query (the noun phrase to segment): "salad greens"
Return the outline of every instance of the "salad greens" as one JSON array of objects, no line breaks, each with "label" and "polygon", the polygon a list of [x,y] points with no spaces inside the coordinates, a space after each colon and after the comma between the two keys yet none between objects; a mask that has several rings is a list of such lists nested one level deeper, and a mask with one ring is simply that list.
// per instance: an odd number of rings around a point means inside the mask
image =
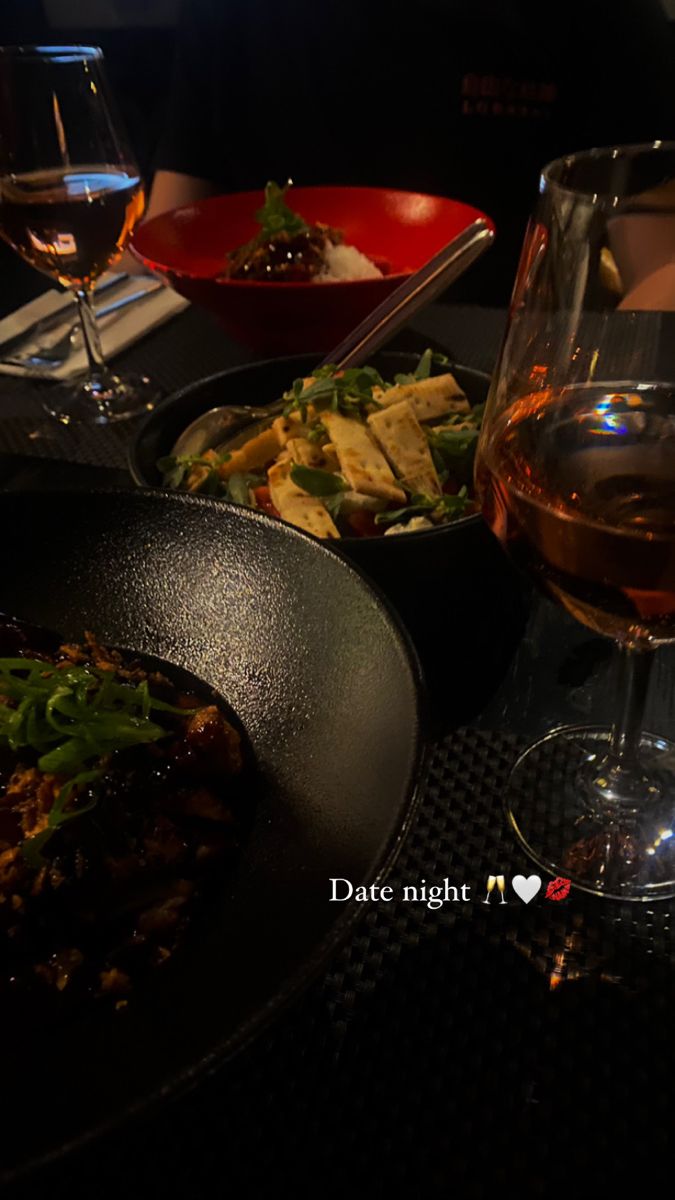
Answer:
[{"label": "salad greens", "polygon": [[[278,433],[276,454],[270,448],[270,440],[258,429],[229,453],[207,451],[201,456],[170,456],[158,461],[166,485],[214,495],[284,517],[268,484],[268,470],[284,461],[290,464],[290,481],[324,506],[335,525],[331,536],[371,536],[381,527],[408,521],[413,516],[427,515],[433,523],[445,523],[477,510],[472,490],[474,460],[485,405],[471,405],[453,378],[446,355],[426,349],[411,373],[399,374],[389,383],[373,366],[353,367],[339,373],[334,364],[317,368],[311,379],[295,378],[276,409],[295,422],[295,433],[287,426]],[[329,418],[333,412],[364,426],[372,416],[367,432],[375,454],[381,454],[375,429],[381,410],[400,401],[389,394],[396,387],[407,388],[402,396],[413,416],[419,411],[417,457],[427,455],[427,477],[436,480],[439,494],[425,494],[433,489],[421,476],[407,475],[401,463],[412,460],[400,409],[393,420],[399,422],[399,438],[383,450],[397,476],[398,495],[391,501],[384,496],[380,505],[365,502],[383,493],[351,485],[344,443],[350,441],[347,429]],[[270,213],[284,219],[283,189],[270,184],[266,193]],[[299,451],[286,448],[290,438],[300,438],[314,450],[297,460]],[[401,490],[409,497],[404,505],[400,504]],[[407,460],[400,445],[408,445]]]},{"label": "salad greens", "polygon": [[311,468],[301,464],[294,463],[291,468],[290,474],[292,481],[310,495],[321,498],[334,496],[349,489],[348,485],[342,477],[332,472],[316,468]]},{"label": "salad greens", "polygon": [[348,369],[338,376],[334,365],[327,365],[316,370],[311,384],[307,387],[303,379],[297,379],[283,397],[286,402],[283,412],[286,417],[293,411],[299,411],[304,423],[307,418],[307,410],[310,405],[323,410],[340,411],[343,415],[365,419],[369,411],[382,407],[373,396],[373,389],[377,387],[384,389],[391,385],[386,384],[377,370],[368,366]]},{"label": "salad greens", "polygon": [[469,425],[466,417],[451,421],[441,428],[429,430],[427,434],[433,461],[442,484],[451,478],[464,485],[470,485],[473,475],[473,467],[480,429],[480,418],[474,415],[475,409],[470,416],[473,424]]},{"label": "salad greens", "polygon": [[213,454],[208,458],[198,455],[167,456],[157,461],[157,467],[163,474],[163,486],[179,489],[184,486],[190,473],[194,467],[203,467],[205,472],[203,480],[198,489],[201,494],[218,496],[240,505],[251,506],[249,489],[254,489],[267,483],[265,475],[260,473],[244,472],[233,473],[228,479],[221,478],[219,467],[230,460],[231,455],[226,452],[221,454]]},{"label": "salad greens", "polygon": [[413,373],[399,373],[395,375],[395,383],[399,385],[408,385],[430,377],[432,365],[446,366],[449,365],[449,360],[446,355],[427,348],[421,356],[418,365]]},{"label": "salad greens", "polygon": [[463,515],[470,503],[467,488],[463,485],[457,494],[445,494],[441,496],[428,496],[421,494],[415,494],[411,496],[409,504],[393,511],[389,510],[375,515],[375,524],[384,525],[394,524],[415,516],[425,515],[438,520],[445,520]]},{"label": "salad greens", "polygon": [[372,392],[377,388],[386,391],[397,385],[414,384],[430,377],[432,365],[447,366],[450,360],[443,354],[427,349],[421,356],[415,372],[396,375],[393,383],[385,381],[381,375],[374,367],[368,366],[350,368],[336,375],[336,366],[331,363],[314,371],[313,382],[307,387],[305,379],[296,379],[291,388],[282,396],[286,403],[283,411],[285,416],[297,410],[306,422],[308,406],[312,405],[316,408],[341,412],[345,415],[365,419],[369,413],[382,407]]}]

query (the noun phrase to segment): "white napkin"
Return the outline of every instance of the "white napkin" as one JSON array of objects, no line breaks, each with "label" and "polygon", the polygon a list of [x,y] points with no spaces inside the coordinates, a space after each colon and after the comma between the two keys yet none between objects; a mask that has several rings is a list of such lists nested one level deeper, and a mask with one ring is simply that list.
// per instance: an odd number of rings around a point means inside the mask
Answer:
[{"label": "white napkin", "polygon": [[[187,307],[189,302],[168,287],[157,288],[158,279],[154,276],[142,275],[129,276],[120,286],[100,289],[100,284],[117,279],[116,273],[108,272],[103,276],[95,293],[95,306],[101,308],[136,292],[154,292],[101,319],[100,328],[104,357],[108,360]],[[33,344],[27,340],[8,349],[7,356],[11,358],[54,345],[71,325],[77,321],[77,308],[69,293],[55,289],[49,290],[0,321],[0,374],[59,380],[68,380],[87,371],[88,362],[81,337],[77,339],[73,352],[60,366],[53,368],[38,368],[3,362],[4,344],[24,331],[28,332],[37,321],[63,309],[64,320],[60,326],[38,337]]]}]

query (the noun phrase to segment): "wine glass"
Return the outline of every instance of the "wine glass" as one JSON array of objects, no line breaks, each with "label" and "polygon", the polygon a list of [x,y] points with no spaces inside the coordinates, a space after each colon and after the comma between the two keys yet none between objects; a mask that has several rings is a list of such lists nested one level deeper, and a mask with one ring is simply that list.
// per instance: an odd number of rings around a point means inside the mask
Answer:
[{"label": "wine glass", "polygon": [[617,642],[616,716],[612,727],[568,727],[552,731],[521,755],[510,776],[505,803],[510,822],[526,851],[540,866],[591,893],[636,901],[675,896],[675,744],[642,730],[642,719],[655,648],[675,641],[675,143],[654,144],[593,150],[555,161],[542,171],[537,205],[526,236],[511,303],[507,331],[488,400],[477,456],[476,481],[486,519],[509,553],[577,620]]},{"label": "wine glass", "polygon": [[147,378],[116,375],[104,363],[92,296],[97,279],[120,257],[144,209],[144,186],[108,91],[101,49],[84,46],[0,47],[0,234],[28,263],[70,289],[77,302],[88,363],[88,376],[76,385],[51,388],[45,408],[66,424],[72,421],[101,424],[132,417],[152,407],[157,393]]}]

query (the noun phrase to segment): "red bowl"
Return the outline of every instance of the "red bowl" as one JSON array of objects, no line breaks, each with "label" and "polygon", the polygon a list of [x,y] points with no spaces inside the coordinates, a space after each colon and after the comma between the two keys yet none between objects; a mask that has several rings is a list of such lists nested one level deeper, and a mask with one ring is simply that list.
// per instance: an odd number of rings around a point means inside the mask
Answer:
[{"label": "red bowl", "polygon": [[328,351],[407,277],[483,213],[475,208],[447,198],[387,189],[344,187],[294,188],[289,202],[310,224],[319,221],[342,230],[346,240],[389,272],[381,278],[321,284],[264,282],[216,278],[225,268],[228,253],[253,237],[258,227],[254,215],[263,200],[261,191],[219,196],[167,212],[139,226],[132,247],[137,257],[165,278],[177,292],[214,313],[231,336],[254,349],[272,354],[305,351]]}]

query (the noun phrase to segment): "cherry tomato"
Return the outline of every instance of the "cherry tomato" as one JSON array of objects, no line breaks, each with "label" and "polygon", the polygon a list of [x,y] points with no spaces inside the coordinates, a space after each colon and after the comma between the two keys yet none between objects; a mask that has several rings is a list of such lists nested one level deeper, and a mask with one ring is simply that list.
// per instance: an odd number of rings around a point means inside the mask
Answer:
[{"label": "cherry tomato", "polygon": [[380,534],[380,528],[376,525],[373,513],[361,510],[356,510],[347,517],[347,523],[355,535],[359,537],[374,536]]},{"label": "cherry tomato", "polygon": [[258,508],[272,516],[280,517],[279,513],[272,501],[269,486],[262,485],[254,489],[253,494]]}]

